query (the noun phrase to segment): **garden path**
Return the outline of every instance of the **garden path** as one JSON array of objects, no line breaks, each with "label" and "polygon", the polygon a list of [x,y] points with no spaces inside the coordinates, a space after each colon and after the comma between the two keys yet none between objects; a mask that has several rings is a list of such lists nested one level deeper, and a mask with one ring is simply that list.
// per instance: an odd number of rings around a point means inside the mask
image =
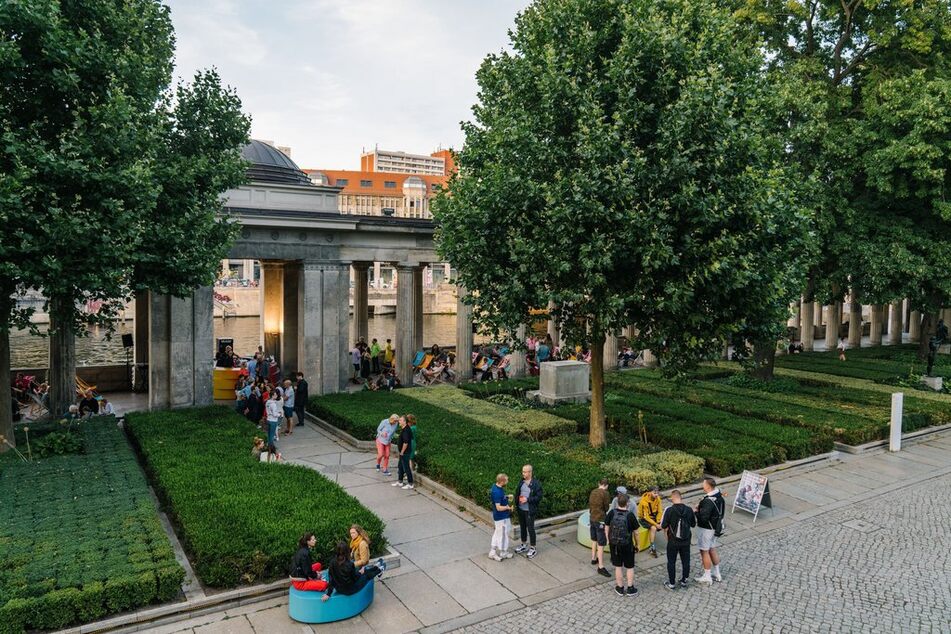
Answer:
[{"label": "garden path", "polygon": [[[376,473],[374,454],[354,450],[310,424],[280,442],[287,460],[315,469],[336,481],[385,520],[387,541],[401,554],[401,567],[386,573],[371,607],[356,619],[323,626],[307,626],[289,620],[285,597],[214,613],[149,630],[161,634],[192,631],[196,634],[259,632],[364,632],[391,633],[414,631],[441,632],[477,623],[610,581],[596,575],[588,561],[589,551],[576,543],[574,524],[539,534],[539,556],[531,561],[521,557],[497,563],[486,558],[491,531],[486,524],[423,490],[404,491],[388,486],[393,481]],[[728,535],[722,539],[725,551],[744,541],[744,548],[755,548],[761,536],[777,529],[794,528],[821,514],[884,495],[910,485],[951,473],[951,431],[924,437],[895,455],[879,449],[858,456],[844,455],[769,475],[775,512],[765,510],[753,525],[752,517],[744,512],[728,516]],[[663,558],[637,557],[637,576],[644,583],[661,585]],[[724,487],[730,501],[737,488],[735,482]]]}]

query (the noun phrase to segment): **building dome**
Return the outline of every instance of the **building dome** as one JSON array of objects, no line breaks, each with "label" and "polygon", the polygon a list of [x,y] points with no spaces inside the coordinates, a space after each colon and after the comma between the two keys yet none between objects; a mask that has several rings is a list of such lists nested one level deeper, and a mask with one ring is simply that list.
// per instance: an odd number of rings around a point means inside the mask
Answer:
[{"label": "building dome", "polygon": [[242,149],[242,157],[252,163],[247,170],[247,175],[250,181],[257,182],[302,185],[308,186],[312,184],[307,175],[285,154],[269,144],[256,140],[253,140]]}]

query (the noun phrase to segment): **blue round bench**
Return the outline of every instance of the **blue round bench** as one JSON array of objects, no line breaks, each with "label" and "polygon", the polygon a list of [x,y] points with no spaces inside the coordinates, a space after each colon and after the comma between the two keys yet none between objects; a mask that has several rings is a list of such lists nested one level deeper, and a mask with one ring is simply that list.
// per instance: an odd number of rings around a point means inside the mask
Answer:
[{"label": "blue round bench", "polygon": [[336,592],[326,601],[321,600],[325,593],[321,591],[305,591],[297,590],[292,586],[289,592],[289,616],[296,621],[309,624],[334,622],[351,618],[361,613],[373,602],[375,578],[368,583],[358,592],[352,595],[344,595]]}]

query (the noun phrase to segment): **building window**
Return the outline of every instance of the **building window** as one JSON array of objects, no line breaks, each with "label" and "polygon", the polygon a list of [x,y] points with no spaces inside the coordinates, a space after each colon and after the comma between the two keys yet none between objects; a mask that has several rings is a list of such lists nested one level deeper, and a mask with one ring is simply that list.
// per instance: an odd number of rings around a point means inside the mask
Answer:
[{"label": "building window", "polygon": [[338,186],[347,186],[348,184],[348,179],[341,178],[337,178],[335,184]]},{"label": "building window", "polygon": [[432,183],[431,186],[431,191],[433,192],[437,192],[441,191],[442,188],[441,184],[436,183]]},{"label": "building window", "polygon": [[395,189],[396,187],[396,182],[394,181],[384,181],[384,187],[386,188]]},{"label": "building window", "polygon": [[366,188],[368,188],[372,186],[372,181],[370,180],[361,180],[360,182],[360,186]]}]

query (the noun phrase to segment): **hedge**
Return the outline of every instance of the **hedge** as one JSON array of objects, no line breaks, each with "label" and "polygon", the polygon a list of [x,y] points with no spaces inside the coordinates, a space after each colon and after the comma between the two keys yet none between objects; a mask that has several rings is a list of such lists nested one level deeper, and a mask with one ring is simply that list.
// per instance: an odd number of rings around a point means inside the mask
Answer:
[{"label": "hedge", "polygon": [[464,416],[481,424],[495,429],[507,435],[528,440],[539,440],[561,434],[574,432],[576,426],[565,419],[540,410],[516,410],[481,399],[474,398],[462,390],[447,386],[445,387],[420,388],[404,391],[403,395],[411,399],[439,407],[449,412]]},{"label": "hedge", "polygon": [[421,472],[487,509],[489,492],[497,474],[501,472],[507,473],[515,486],[523,464],[531,463],[544,486],[545,494],[539,510],[541,518],[585,508],[590,491],[605,473],[596,466],[578,463],[539,443],[510,437],[462,415],[408,396],[409,389],[392,392],[363,392],[313,397],[308,409],[332,424],[353,430],[356,421],[380,421],[392,412],[411,413],[417,416],[417,459]]},{"label": "hedge", "polygon": [[26,464],[10,453],[0,460],[0,576],[0,632],[19,632],[32,629],[57,629],[158,602],[170,601],[180,595],[184,572],[162,527],[144,475],[113,416],[81,422],[80,431],[85,437],[86,453],[51,457]]},{"label": "hedge", "polygon": [[335,483],[310,468],[284,463],[260,463],[251,456],[251,446],[257,427],[225,406],[129,414],[126,425],[145,462],[146,470],[176,529],[200,581],[212,587],[227,588],[285,577],[299,537],[310,530],[318,536],[316,550],[321,560],[327,561],[336,542],[347,539],[350,524],[361,524],[370,534],[373,554],[380,554],[385,546],[383,522]]},{"label": "hedge", "polygon": [[486,398],[493,395],[500,394],[523,396],[525,392],[539,389],[539,376],[529,377],[514,378],[500,381],[470,382],[460,383],[459,388],[479,398]]}]

